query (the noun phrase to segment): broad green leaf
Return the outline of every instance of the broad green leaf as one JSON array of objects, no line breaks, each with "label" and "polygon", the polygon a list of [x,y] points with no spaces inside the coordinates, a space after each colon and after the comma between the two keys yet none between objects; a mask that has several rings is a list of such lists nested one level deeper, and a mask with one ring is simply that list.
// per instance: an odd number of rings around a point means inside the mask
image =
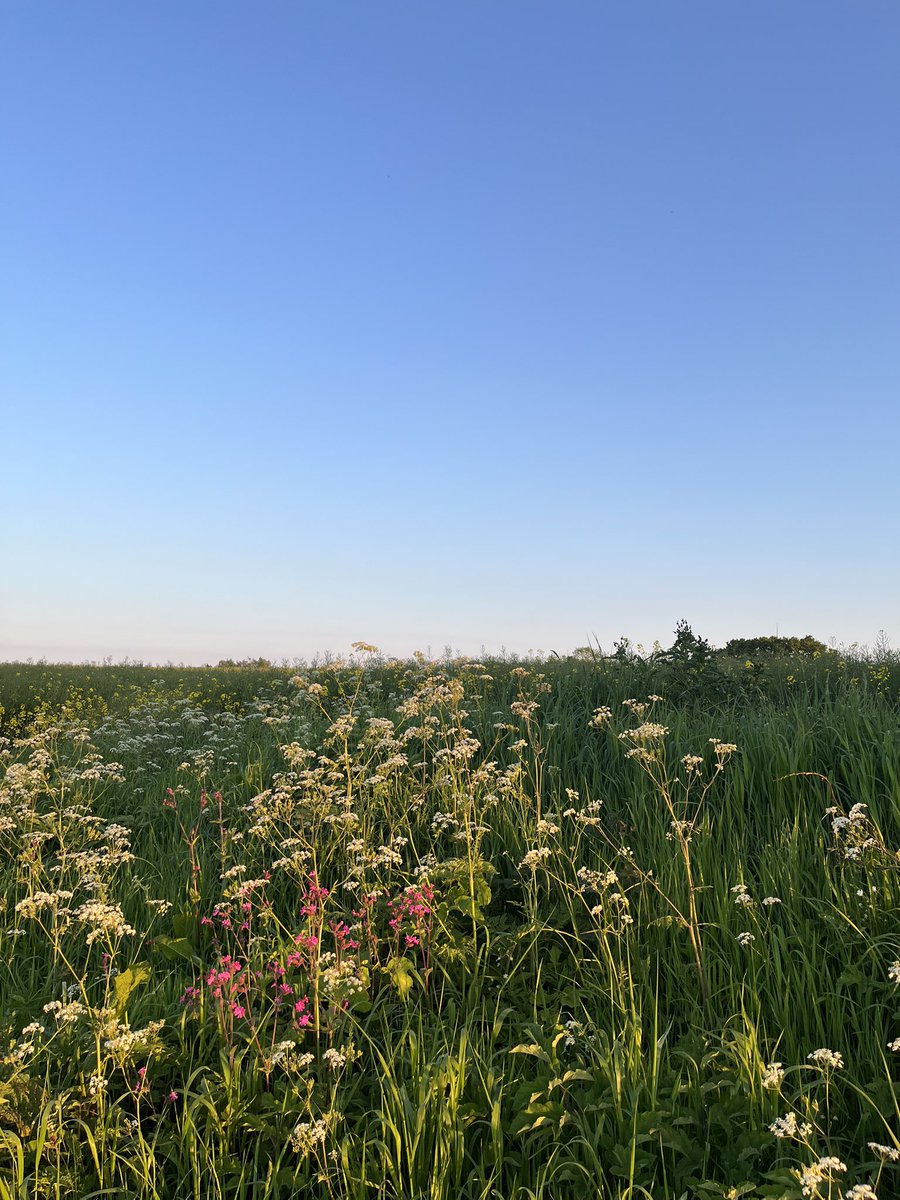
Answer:
[{"label": "broad green leaf", "polygon": [[138,962],[116,975],[114,980],[115,1006],[117,1012],[120,1017],[124,1015],[128,1000],[135,988],[150,979],[152,969],[148,963]]}]

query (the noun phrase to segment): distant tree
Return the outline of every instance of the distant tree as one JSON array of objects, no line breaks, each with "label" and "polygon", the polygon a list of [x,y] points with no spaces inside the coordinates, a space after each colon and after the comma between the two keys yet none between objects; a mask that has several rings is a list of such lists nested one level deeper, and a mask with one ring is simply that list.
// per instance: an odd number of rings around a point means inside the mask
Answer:
[{"label": "distant tree", "polygon": [[802,637],[765,636],[761,637],[731,639],[726,645],[722,653],[727,656],[751,660],[757,658],[796,655],[813,658],[829,653],[825,644],[810,635]]},{"label": "distant tree", "polygon": [[742,684],[733,677],[723,672],[718,664],[718,657],[707,639],[695,634],[687,620],[680,620],[676,626],[674,643],[667,649],[654,654],[659,689],[670,701],[693,703],[726,703],[735,701],[742,694]]},{"label": "distant tree", "polygon": [[712,656],[713,652],[708,640],[695,635],[688,621],[683,619],[677,622],[675,633],[675,640],[672,646],[668,651],[664,651],[662,656],[666,661],[686,663],[695,666],[703,666]]},{"label": "distant tree", "polygon": [[254,659],[249,657],[242,660],[236,661],[232,659],[221,659],[217,664],[217,669],[228,670],[273,670],[273,665],[269,660],[262,657]]}]

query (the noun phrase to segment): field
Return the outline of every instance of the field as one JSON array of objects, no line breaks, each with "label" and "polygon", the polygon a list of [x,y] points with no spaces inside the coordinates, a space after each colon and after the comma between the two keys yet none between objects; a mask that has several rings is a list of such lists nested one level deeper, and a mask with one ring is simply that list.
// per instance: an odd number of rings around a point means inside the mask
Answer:
[{"label": "field", "polygon": [[520,661],[387,661],[362,645],[347,659],[291,669],[231,666],[206,669],[0,665],[0,1200],[100,1196],[166,1200],[311,1197],[534,1200],[538,1198],[887,1197],[900,1195],[900,668],[896,656],[800,655],[755,662],[685,653]]}]

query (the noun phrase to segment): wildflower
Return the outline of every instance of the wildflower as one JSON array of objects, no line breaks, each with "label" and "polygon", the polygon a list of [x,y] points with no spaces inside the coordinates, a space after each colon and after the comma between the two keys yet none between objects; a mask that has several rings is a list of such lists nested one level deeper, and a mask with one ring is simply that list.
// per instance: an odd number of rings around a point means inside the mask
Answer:
[{"label": "wildflower", "polygon": [[122,1061],[134,1055],[139,1051],[149,1052],[153,1049],[160,1031],[165,1023],[164,1019],[152,1022],[147,1026],[141,1029],[133,1030],[115,1021],[109,1031],[111,1035],[104,1042],[105,1048]]},{"label": "wildflower", "polygon": [[58,1024],[68,1024],[76,1021],[88,1011],[80,1001],[71,1001],[64,1003],[56,999],[43,1006],[43,1012],[52,1013]]},{"label": "wildflower", "polygon": [[807,1056],[808,1060],[821,1067],[831,1069],[841,1069],[845,1065],[841,1054],[826,1048],[821,1048],[811,1053]]},{"label": "wildflower", "polygon": [[714,748],[714,752],[719,759],[727,758],[739,749],[736,744],[723,742],[716,738],[708,739]]},{"label": "wildflower", "polygon": [[91,1075],[89,1079],[89,1089],[90,1095],[95,1097],[105,1092],[108,1085],[108,1080],[102,1076],[95,1075]]},{"label": "wildflower", "polygon": [[520,869],[523,868],[536,872],[539,867],[550,857],[552,851],[547,847],[539,847],[528,851],[519,864]]},{"label": "wildflower", "polygon": [[896,1163],[900,1161],[900,1150],[895,1147],[885,1145],[870,1141],[867,1145],[869,1150],[884,1162]]},{"label": "wildflower", "polygon": [[172,1090],[167,1094],[167,1100],[169,1103],[173,1103],[177,1101],[179,1097],[178,1091]]},{"label": "wildflower", "polygon": [[52,893],[42,892],[37,892],[17,903],[15,907],[15,912],[27,918],[35,918],[38,912],[45,908],[57,908],[60,903],[72,898],[73,892],[61,890]]},{"label": "wildflower", "polygon": [[752,943],[755,939],[754,935],[748,931],[745,931],[736,936],[736,940],[740,945],[745,947]]},{"label": "wildflower", "polygon": [[85,942],[89,946],[102,937],[119,937],[135,934],[135,929],[125,921],[124,914],[119,906],[98,901],[91,901],[79,906],[73,914],[80,922],[91,927]]},{"label": "wildflower", "polygon": [[779,1088],[784,1078],[785,1074],[782,1062],[774,1062],[767,1065],[762,1076],[762,1086],[767,1089],[775,1090]]},{"label": "wildflower", "polygon": [[323,1053],[323,1060],[330,1070],[336,1072],[340,1070],[345,1066],[347,1059],[338,1049],[330,1048]]},{"label": "wildflower", "polygon": [[801,1134],[806,1129],[805,1125],[799,1125],[795,1113],[790,1112],[784,1116],[777,1118],[769,1128],[770,1132],[778,1139],[794,1138]]},{"label": "wildflower", "polygon": [[819,1184],[824,1183],[830,1183],[834,1181],[834,1176],[847,1170],[846,1164],[832,1155],[818,1158],[816,1163],[811,1164],[801,1171],[794,1172],[801,1186],[801,1190],[804,1196],[819,1196]]},{"label": "wildflower", "polygon": [[304,996],[295,1002],[293,1006],[295,1024],[299,1027],[306,1027],[310,1025],[311,1017],[309,1011],[309,1002],[308,997]]},{"label": "wildflower", "polygon": [[308,1156],[317,1147],[324,1143],[327,1132],[327,1123],[320,1119],[313,1122],[301,1122],[296,1125],[290,1136],[290,1144],[293,1150],[304,1157]]},{"label": "wildflower", "polygon": [[888,969],[888,977],[890,981],[896,984],[900,984],[900,961],[895,960]]},{"label": "wildflower", "polygon": [[864,1183],[855,1185],[844,1193],[845,1200],[878,1200],[877,1195],[869,1184]]},{"label": "wildflower", "polygon": [[782,903],[781,899],[776,896],[767,896],[762,901],[762,906],[771,907]]},{"label": "wildflower", "polygon": [[639,742],[650,742],[662,740],[669,732],[669,728],[659,723],[645,722],[634,729],[625,731],[619,735],[619,740],[629,740]]},{"label": "wildflower", "polygon": [[887,1044],[887,1048],[893,1052],[900,1052],[900,1038],[897,1038]]}]

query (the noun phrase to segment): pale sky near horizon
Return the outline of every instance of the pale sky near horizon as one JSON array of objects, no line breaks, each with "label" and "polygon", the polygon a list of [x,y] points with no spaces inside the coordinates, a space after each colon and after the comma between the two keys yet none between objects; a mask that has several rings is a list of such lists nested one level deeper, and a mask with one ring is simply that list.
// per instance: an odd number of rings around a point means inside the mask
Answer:
[{"label": "pale sky near horizon", "polygon": [[248,3],[29,0],[0,13],[0,145],[4,190],[0,243],[0,658],[204,660],[308,656],[364,639],[402,656],[417,648],[564,652],[589,640],[670,641],[680,617],[712,641],[777,632],[873,643],[880,628],[900,644],[899,444],[900,426],[900,155],[900,7],[892,0],[730,4],[715,0],[624,2]]}]

